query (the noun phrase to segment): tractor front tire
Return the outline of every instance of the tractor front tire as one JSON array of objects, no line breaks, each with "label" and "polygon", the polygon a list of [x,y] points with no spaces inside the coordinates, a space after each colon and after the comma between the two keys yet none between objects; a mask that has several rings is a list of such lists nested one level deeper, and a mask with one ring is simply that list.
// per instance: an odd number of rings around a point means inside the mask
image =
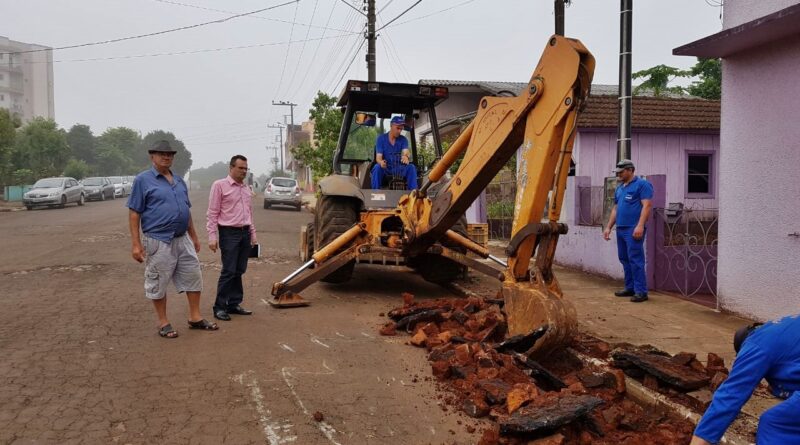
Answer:
[{"label": "tractor front tire", "polygon": [[[425,280],[436,284],[445,285],[457,279],[465,271],[465,266],[452,260],[439,255],[426,253],[415,258],[412,264],[419,272]],[[462,235],[467,236],[467,228],[466,217],[462,216],[450,229]],[[442,246],[463,254],[467,251],[464,247],[454,244],[446,239],[442,239],[440,242]]]},{"label": "tractor front tire", "polygon": [[[315,226],[314,242],[316,251],[328,244],[351,228],[359,221],[357,201],[351,198],[336,196],[322,196],[318,202],[315,214]],[[352,260],[320,280],[329,283],[343,283],[351,280],[356,260]]]}]

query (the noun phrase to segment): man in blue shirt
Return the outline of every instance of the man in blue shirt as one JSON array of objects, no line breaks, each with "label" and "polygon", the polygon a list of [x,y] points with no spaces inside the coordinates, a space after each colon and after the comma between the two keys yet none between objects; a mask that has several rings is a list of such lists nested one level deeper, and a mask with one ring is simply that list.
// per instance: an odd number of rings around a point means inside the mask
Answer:
[{"label": "man in blue shirt", "polygon": [[[181,177],[173,174],[171,168],[176,152],[167,141],[159,141],[148,151],[153,166],[137,175],[127,205],[129,209],[129,225],[132,243],[132,257],[139,263],[145,262],[145,296],[152,301],[159,321],[159,336],[166,338],[176,338],[179,334],[171,326],[166,313],[166,290],[171,281],[179,292],[186,292],[190,308],[189,325],[191,329],[217,330],[217,325],[202,318],[199,307],[202,287],[202,276],[197,253],[201,247],[192,220],[187,187]],[[144,237],[140,237],[140,227]]]},{"label": "man in blue shirt", "polygon": [[412,190],[417,189],[417,169],[410,161],[409,141],[401,133],[405,125],[404,119],[398,115],[391,119],[389,132],[379,135],[376,141],[376,163],[371,172],[371,188],[380,189],[385,175],[388,174],[401,177],[406,181],[407,189]]},{"label": "man in blue shirt", "polygon": [[757,445],[769,445],[800,444],[800,315],[793,315],[759,326],[753,325],[740,329],[734,338],[734,347],[737,353],[730,375],[714,394],[712,402],[696,428],[691,445],[717,444],[762,379],[766,379],[773,394],[784,401],[764,412],[760,418],[756,437]]},{"label": "man in blue shirt", "polygon": [[646,279],[644,247],[645,235],[645,226],[652,207],[653,189],[652,185],[644,179],[636,177],[634,164],[631,160],[625,159],[617,163],[615,171],[619,182],[615,192],[614,203],[608,223],[603,234],[605,240],[609,241],[611,231],[616,223],[617,229],[617,237],[618,257],[623,266],[624,272],[625,289],[614,293],[619,297],[630,297],[631,302],[643,302],[648,300],[648,289]]}]

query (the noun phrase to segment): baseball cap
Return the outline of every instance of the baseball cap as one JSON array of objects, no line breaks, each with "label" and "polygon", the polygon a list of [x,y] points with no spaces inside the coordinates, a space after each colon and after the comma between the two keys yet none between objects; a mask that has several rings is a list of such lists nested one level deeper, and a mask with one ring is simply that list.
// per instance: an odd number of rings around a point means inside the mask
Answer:
[{"label": "baseball cap", "polygon": [[399,116],[396,116],[391,119],[391,125],[400,125],[405,126],[406,123],[403,117]]},{"label": "baseball cap", "polygon": [[616,164],[616,168],[611,172],[613,173],[617,173],[621,172],[626,169],[635,169],[635,167],[632,161],[628,159],[623,159]]},{"label": "baseball cap", "polygon": [[176,150],[171,147],[168,141],[164,140],[160,140],[155,143],[148,151],[150,153],[159,152],[176,153]]}]

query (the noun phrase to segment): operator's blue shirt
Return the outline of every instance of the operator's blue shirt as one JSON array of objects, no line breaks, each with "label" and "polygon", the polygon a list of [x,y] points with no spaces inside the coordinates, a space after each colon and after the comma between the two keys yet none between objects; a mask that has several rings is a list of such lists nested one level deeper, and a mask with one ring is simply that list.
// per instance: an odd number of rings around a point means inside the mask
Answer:
[{"label": "operator's blue shirt", "polygon": [[407,149],[409,146],[408,140],[401,134],[395,141],[394,146],[390,142],[388,133],[382,133],[376,140],[376,153],[382,154],[387,163],[387,167],[390,171],[395,166],[401,165],[401,158],[402,150]]},{"label": "operator's blue shirt", "polygon": [[800,389],[800,315],[794,315],[764,324],[756,329],[744,342],[735,360],[729,376],[714,394],[712,403],[697,426],[694,434],[712,443],[717,443],[749,398],[753,391],[763,378],[769,383],[776,397],[787,399]]},{"label": "operator's blue shirt", "polygon": [[617,205],[616,224],[618,228],[635,227],[638,223],[643,206],[641,201],[644,199],[653,199],[653,185],[644,179],[634,176],[633,180],[627,184],[619,184],[615,191],[614,203]]},{"label": "operator's blue shirt", "polygon": [[182,236],[188,229],[191,206],[186,185],[182,178],[174,174],[172,184],[152,167],[138,174],[135,180],[127,203],[127,207],[140,214],[142,232],[149,237],[169,243],[174,237]]}]

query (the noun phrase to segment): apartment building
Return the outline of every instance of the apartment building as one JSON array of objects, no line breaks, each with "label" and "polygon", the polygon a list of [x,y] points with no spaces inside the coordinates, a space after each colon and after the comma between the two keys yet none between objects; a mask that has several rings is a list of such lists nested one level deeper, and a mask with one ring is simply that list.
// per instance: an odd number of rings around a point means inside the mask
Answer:
[{"label": "apartment building", "polygon": [[54,119],[54,84],[52,51],[46,51],[49,47],[15,41],[0,35],[0,108],[5,108],[16,114],[25,122],[29,121],[37,116]]}]

